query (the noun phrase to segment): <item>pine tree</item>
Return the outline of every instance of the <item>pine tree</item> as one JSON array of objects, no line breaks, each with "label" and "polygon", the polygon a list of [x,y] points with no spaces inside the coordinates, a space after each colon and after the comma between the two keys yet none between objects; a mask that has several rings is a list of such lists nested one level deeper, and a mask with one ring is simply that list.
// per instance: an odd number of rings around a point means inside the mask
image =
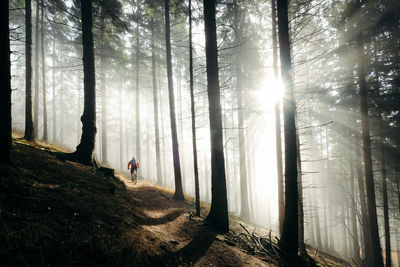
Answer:
[{"label": "pine tree", "polygon": [[211,222],[215,226],[217,230],[223,233],[228,232],[229,228],[226,185],[223,144],[222,121],[220,97],[219,77],[218,72],[218,56],[215,13],[216,13],[216,0],[203,0],[204,10],[204,21],[206,44],[207,78],[207,87],[209,106],[210,135],[211,141],[211,192],[212,196],[211,201],[211,208],[206,220]]}]

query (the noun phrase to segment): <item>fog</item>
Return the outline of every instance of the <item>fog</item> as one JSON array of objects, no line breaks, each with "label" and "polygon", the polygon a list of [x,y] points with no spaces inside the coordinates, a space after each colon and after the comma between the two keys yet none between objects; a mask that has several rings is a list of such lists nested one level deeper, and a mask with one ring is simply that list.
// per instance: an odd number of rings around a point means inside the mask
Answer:
[{"label": "fog", "polygon": [[[399,91],[398,52],[393,51],[393,44],[399,44],[399,23],[381,30],[377,25],[388,11],[388,4],[378,1],[384,11],[376,13],[377,18],[368,22],[359,11],[340,22],[348,1],[311,1],[306,5],[293,0],[290,9],[291,23],[293,72],[301,164],[305,243],[348,259],[363,255],[362,208],[357,177],[363,177],[364,166],[361,145],[361,117],[359,112],[356,62],[357,58],[350,41],[358,34],[354,25],[364,23],[363,30],[376,29],[379,33],[366,37],[365,53],[369,61],[366,71],[367,80],[377,79],[382,94],[386,94],[387,108],[382,112],[384,128],[383,137],[379,131],[374,100],[370,100],[372,151],[380,241],[384,252],[385,246],[381,175],[382,164],[379,154],[379,140],[385,141],[390,233],[393,266],[397,265],[400,244],[398,159],[399,151],[399,113],[396,95]],[[241,216],[241,186],[239,140],[239,132],[244,133],[248,193],[249,197],[246,202],[250,211],[250,223],[255,227],[269,229],[279,234],[278,184],[275,118],[275,103],[282,100],[284,87],[280,78],[274,76],[272,31],[270,2],[256,2],[233,1],[241,8],[236,23],[232,1],[221,1],[217,8],[217,23],[224,150],[229,212],[237,216]],[[94,15],[94,29],[96,84],[96,156],[98,161],[129,177],[127,164],[134,155],[140,163],[139,178],[157,183],[153,82],[151,58],[151,31],[149,25],[149,13],[154,14],[155,24],[156,83],[161,159],[162,186],[174,190],[174,177],[165,47],[165,29],[162,5],[157,4],[153,11],[148,11],[146,1],[133,2],[121,1],[120,25],[108,17],[102,27],[99,12]],[[45,10],[45,62],[38,62],[46,65],[45,79],[47,102],[48,142],[73,152],[80,141],[82,128],[81,118],[84,103],[82,51],[80,25],[64,11],[48,3]],[[193,198],[195,193],[190,108],[187,2],[171,10],[171,28],[174,90],[181,169],[184,193]],[[211,203],[211,173],[210,134],[205,57],[204,28],[201,2],[193,1],[194,91],[200,189],[200,201]],[[25,103],[24,10],[17,10],[11,13],[11,28],[15,28],[11,44],[12,56],[12,125],[14,130],[23,132],[25,128]],[[38,139],[42,139],[44,128],[43,94],[40,90],[39,95],[38,134]],[[242,90],[242,107],[238,106],[237,90],[239,78]],[[139,126],[136,118],[137,89],[139,97]],[[75,4],[67,0],[65,8],[73,12]],[[244,126],[239,128],[239,112],[243,112]],[[283,112],[281,108],[282,148],[284,152],[283,131]],[[362,7],[370,12],[375,8],[370,0],[370,6]],[[370,91],[374,90],[375,83],[369,82]],[[387,62],[386,69],[382,66],[379,62]],[[102,142],[105,131],[107,135],[106,142]]]}]

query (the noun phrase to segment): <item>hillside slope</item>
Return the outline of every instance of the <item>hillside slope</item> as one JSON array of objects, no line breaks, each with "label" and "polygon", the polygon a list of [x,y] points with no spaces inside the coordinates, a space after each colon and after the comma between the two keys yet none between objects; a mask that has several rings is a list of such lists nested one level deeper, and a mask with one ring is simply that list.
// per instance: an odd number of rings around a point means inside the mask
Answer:
[{"label": "hillside slope", "polygon": [[[203,224],[203,219],[194,217],[194,203],[173,200],[171,192],[142,180],[135,186],[123,176],[109,177],[91,167],[64,160],[53,147],[26,142],[21,139],[14,139],[12,155],[13,166],[0,165],[0,266],[207,266],[275,266],[277,262],[276,258],[268,256],[268,252],[263,249],[271,244],[271,232],[258,232],[252,227],[243,224],[231,215],[230,234],[218,235],[208,226]],[[313,256],[320,266],[351,266],[342,260],[309,248],[309,254]],[[260,251],[256,245],[261,243],[265,245]],[[208,213],[202,207],[202,216]]]},{"label": "hillside slope", "polygon": [[107,177],[89,167],[61,159],[46,147],[26,143],[22,140],[14,140],[12,156],[14,165],[12,167],[0,165],[0,266],[132,266],[189,265],[194,264],[198,266],[210,265],[219,266],[265,266],[266,263],[241,251],[220,240],[212,230],[202,224],[202,219],[192,216],[193,206],[186,202],[175,201],[169,193],[160,191],[149,183],[142,182],[135,186],[124,178]]}]

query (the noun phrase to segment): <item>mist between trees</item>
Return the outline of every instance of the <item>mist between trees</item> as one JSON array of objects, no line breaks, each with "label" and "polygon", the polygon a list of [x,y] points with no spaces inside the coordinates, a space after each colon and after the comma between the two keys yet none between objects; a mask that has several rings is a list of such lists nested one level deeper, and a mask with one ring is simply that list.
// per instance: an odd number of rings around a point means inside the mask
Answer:
[{"label": "mist between trees", "polygon": [[[209,203],[221,192],[227,196],[226,201],[229,212],[252,224],[270,229],[300,250],[304,250],[306,244],[368,266],[399,266],[400,254],[400,149],[400,88],[400,3],[394,0],[290,1],[286,13],[289,24],[286,43],[284,28],[285,1],[220,1],[216,2],[216,27],[212,23],[214,0],[204,7],[201,1],[116,1],[54,1],[42,0],[32,1],[32,25],[26,23],[25,1],[12,0],[10,4],[12,99],[12,129],[22,131],[33,126],[32,137],[73,150],[83,140],[81,119],[88,95],[85,82],[93,86],[95,118],[90,119],[96,134],[94,152],[89,159],[114,168],[128,176],[127,164],[134,155],[140,163],[139,177],[176,190],[176,198],[183,198],[183,193],[195,197],[195,164],[198,171],[199,200]],[[82,13],[93,19],[90,31],[93,35],[93,82],[89,81],[82,59],[85,55],[85,22]],[[293,238],[285,239],[285,217],[288,223],[296,221],[296,234],[286,233]],[[32,82],[32,109],[26,103],[28,83]],[[31,109],[34,124],[26,124],[27,112]],[[82,3],[89,2],[91,15],[83,12],[85,7]],[[210,212],[211,219],[226,226],[221,218],[213,217]],[[216,33],[216,46],[212,46],[213,29]],[[288,117],[296,127],[288,128]],[[30,53],[25,42],[33,44]],[[197,149],[193,149],[193,133]],[[291,154],[296,160],[287,161]]]}]

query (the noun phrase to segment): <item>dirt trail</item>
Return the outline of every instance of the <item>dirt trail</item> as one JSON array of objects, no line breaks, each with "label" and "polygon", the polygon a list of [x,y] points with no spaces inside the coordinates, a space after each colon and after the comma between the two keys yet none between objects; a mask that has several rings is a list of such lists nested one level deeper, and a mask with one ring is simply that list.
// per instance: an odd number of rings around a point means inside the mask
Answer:
[{"label": "dirt trail", "polygon": [[132,244],[138,251],[139,261],[144,264],[168,265],[219,266],[268,266],[266,263],[241,251],[237,248],[229,246],[225,243],[219,240],[214,232],[208,226],[203,224],[203,219],[193,216],[193,207],[188,203],[174,200],[170,194],[158,190],[155,186],[148,182],[140,181],[135,185],[128,180],[124,180],[134,200],[137,204],[138,217],[138,222],[142,228],[132,231],[126,236],[128,241],[130,236],[135,236],[134,240],[140,240],[139,244]]}]

